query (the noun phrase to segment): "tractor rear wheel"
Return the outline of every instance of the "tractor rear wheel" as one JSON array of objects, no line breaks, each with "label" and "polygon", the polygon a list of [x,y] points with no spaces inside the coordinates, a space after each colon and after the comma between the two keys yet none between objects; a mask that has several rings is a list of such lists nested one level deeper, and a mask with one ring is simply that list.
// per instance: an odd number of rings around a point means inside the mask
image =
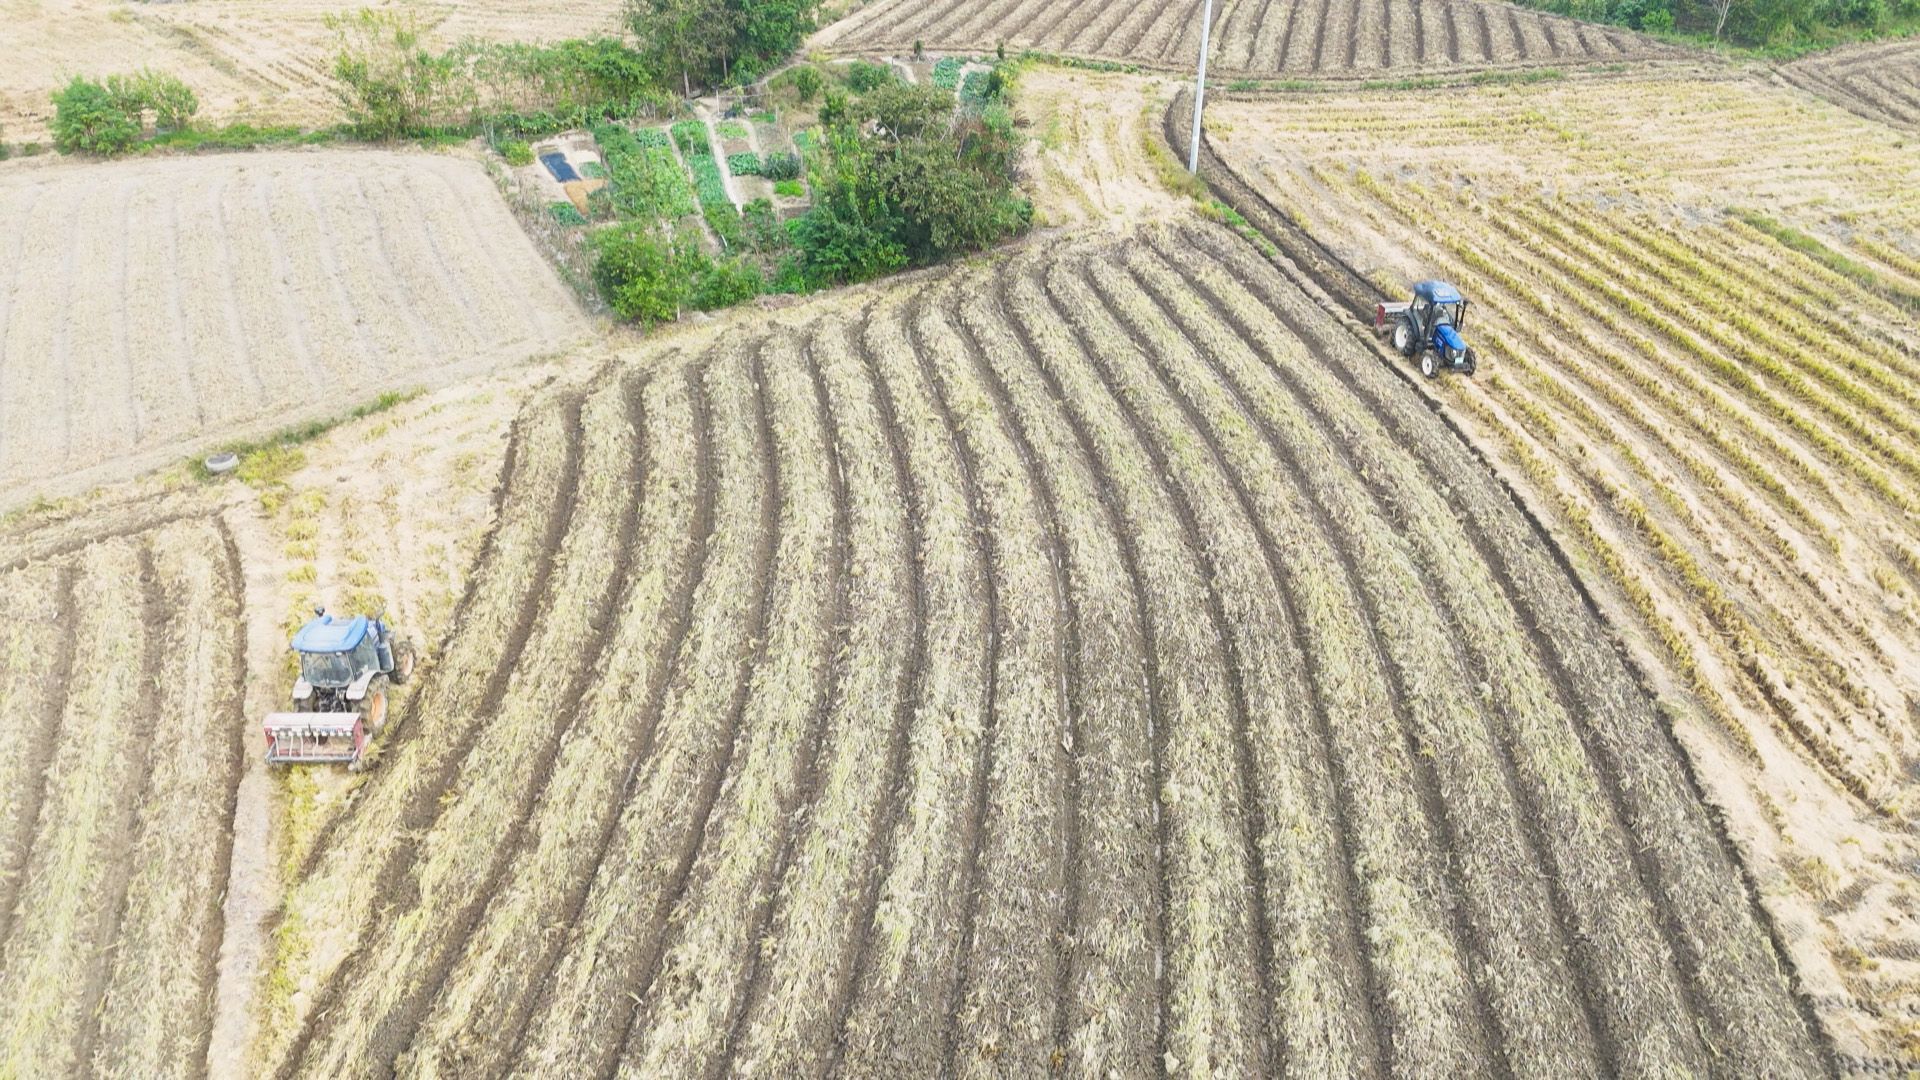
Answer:
[{"label": "tractor rear wheel", "polygon": [[1392,334],[1392,344],[1394,349],[1402,355],[1412,357],[1414,349],[1414,336],[1411,326],[1403,319],[1395,324]]},{"label": "tractor rear wheel", "polygon": [[394,685],[404,685],[410,680],[416,663],[416,652],[410,640],[402,639],[395,643],[393,650],[393,668],[388,677]]},{"label": "tractor rear wheel", "polygon": [[1422,374],[1430,379],[1437,376],[1439,369],[1438,360],[1434,351],[1429,349],[1422,351],[1419,364]]},{"label": "tractor rear wheel", "polygon": [[384,727],[388,717],[388,707],[387,680],[385,676],[377,675],[370,680],[365,693],[358,706],[358,711],[370,737],[377,737]]}]

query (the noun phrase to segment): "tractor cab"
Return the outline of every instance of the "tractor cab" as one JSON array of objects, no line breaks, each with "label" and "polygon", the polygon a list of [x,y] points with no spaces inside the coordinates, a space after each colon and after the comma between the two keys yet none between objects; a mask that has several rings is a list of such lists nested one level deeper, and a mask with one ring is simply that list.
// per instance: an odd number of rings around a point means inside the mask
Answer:
[{"label": "tractor cab", "polygon": [[293,687],[291,712],[269,714],[266,721],[267,761],[277,763],[343,762],[357,768],[368,741],[381,730],[387,716],[387,686],[406,682],[412,671],[415,657],[410,643],[395,640],[391,630],[381,618],[361,616],[338,619],[317,608],[314,619],[302,626],[289,643],[298,658],[300,674]]},{"label": "tractor cab", "polygon": [[1476,365],[1475,353],[1462,336],[1468,302],[1455,286],[1443,281],[1429,280],[1414,285],[1412,300],[1404,303],[1382,303],[1376,307],[1376,328],[1390,332],[1393,347],[1404,356],[1418,359],[1423,374],[1433,378],[1443,366],[1472,376]]}]

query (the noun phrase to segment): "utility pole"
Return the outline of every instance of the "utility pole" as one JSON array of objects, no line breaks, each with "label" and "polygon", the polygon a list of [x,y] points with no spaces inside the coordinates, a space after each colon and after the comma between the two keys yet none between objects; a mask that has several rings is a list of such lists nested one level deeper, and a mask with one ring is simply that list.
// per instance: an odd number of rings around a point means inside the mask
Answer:
[{"label": "utility pole", "polygon": [[1189,172],[1197,174],[1201,132],[1201,121],[1204,102],[1213,0],[1205,0],[1199,60],[1190,144]]}]

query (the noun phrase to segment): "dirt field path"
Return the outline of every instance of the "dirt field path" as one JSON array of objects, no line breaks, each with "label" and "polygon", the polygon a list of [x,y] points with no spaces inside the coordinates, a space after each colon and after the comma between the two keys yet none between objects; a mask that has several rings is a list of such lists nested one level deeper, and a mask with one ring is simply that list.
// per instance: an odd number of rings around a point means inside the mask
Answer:
[{"label": "dirt field path", "polygon": [[1035,141],[1033,154],[1025,164],[1038,217],[1046,226],[1098,226],[1124,231],[1146,221],[1163,219],[1179,211],[1185,201],[1167,191],[1157,175],[1150,139],[1158,139],[1156,127],[1174,88],[1171,83],[1037,65],[1022,74],[1016,109]]}]

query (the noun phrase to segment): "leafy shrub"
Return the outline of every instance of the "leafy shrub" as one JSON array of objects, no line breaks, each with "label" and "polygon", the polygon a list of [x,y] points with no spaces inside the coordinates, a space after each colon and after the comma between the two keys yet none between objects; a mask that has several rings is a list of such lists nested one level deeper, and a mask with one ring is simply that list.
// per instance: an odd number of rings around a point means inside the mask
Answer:
[{"label": "leafy shrub", "polygon": [[581,215],[573,203],[565,201],[551,203],[548,208],[550,216],[561,225],[574,226],[586,224],[587,219]]},{"label": "leafy shrub", "polygon": [[806,188],[802,181],[796,179],[779,181],[775,183],[774,188],[777,195],[790,198],[803,198],[806,194]]},{"label": "leafy shrub", "polygon": [[823,86],[824,80],[818,69],[809,64],[797,68],[793,77],[793,83],[799,102],[803,104],[811,103],[819,94]]},{"label": "leafy shrub", "polygon": [[472,103],[472,86],[463,59],[454,53],[436,54],[426,48],[420,23],[412,13],[367,8],[348,15],[326,15],[325,24],[335,34],[334,91],[353,126],[365,135],[380,138],[416,135],[447,126]]},{"label": "leafy shrub", "polygon": [[876,64],[856,59],[849,67],[848,76],[848,86],[857,93],[865,93],[897,81],[890,65]]},{"label": "leafy shrub", "polygon": [[64,152],[79,152],[99,154],[117,154],[131,148],[141,135],[141,124],[137,113],[130,115],[121,99],[99,82],[75,76],[64,89],[54,92],[52,96],[56,111],[52,126],[55,145]]},{"label": "leafy shrub", "polygon": [[759,155],[749,152],[730,154],[727,159],[728,171],[735,176],[748,176],[762,174],[762,161]]},{"label": "leafy shrub", "polygon": [[990,78],[987,72],[976,70],[967,74],[958,93],[962,104],[968,108],[977,111],[983,108],[991,93]]},{"label": "leafy shrub", "polygon": [[530,144],[524,141],[509,141],[502,144],[501,152],[506,161],[510,166],[519,167],[531,165],[535,159]]},{"label": "leafy shrub", "polygon": [[757,199],[745,205],[741,213],[741,219],[745,227],[747,248],[762,254],[770,254],[790,247],[790,239],[785,224],[769,200]]},{"label": "leafy shrub", "polygon": [[152,113],[154,126],[159,132],[175,132],[189,129],[199,107],[197,96],[183,81],[174,76],[148,69],[130,75],[112,75],[105,82],[106,89],[137,124],[144,124],[146,113]]},{"label": "leafy shrub", "polygon": [[709,311],[732,306],[754,297],[765,291],[764,278],[758,266],[746,259],[735,258],[713,262],[696,278],[690,291],[689,303],[695,308]]},{"label": "leafy shrub", "polygon": [[778,152],[765,155],[759,162],[759,174],[776,182],[798,179],[803,171],[803,164],[796,154]]},{"label": "leafy shrub", "polygon": [[606,179],[608,174],[605,167],[600,162],[584,162],[580,168],[580,174],[587,179]]},{"label": "leafy shrub", "polygon": [[706,260],[687,244],[662,241],[643,225],[629,222],[597,229],[587,241],[594,258],[592,277],[603,298],[619,316],[647,325],[675,319],[687,297],[689,283]]}]

